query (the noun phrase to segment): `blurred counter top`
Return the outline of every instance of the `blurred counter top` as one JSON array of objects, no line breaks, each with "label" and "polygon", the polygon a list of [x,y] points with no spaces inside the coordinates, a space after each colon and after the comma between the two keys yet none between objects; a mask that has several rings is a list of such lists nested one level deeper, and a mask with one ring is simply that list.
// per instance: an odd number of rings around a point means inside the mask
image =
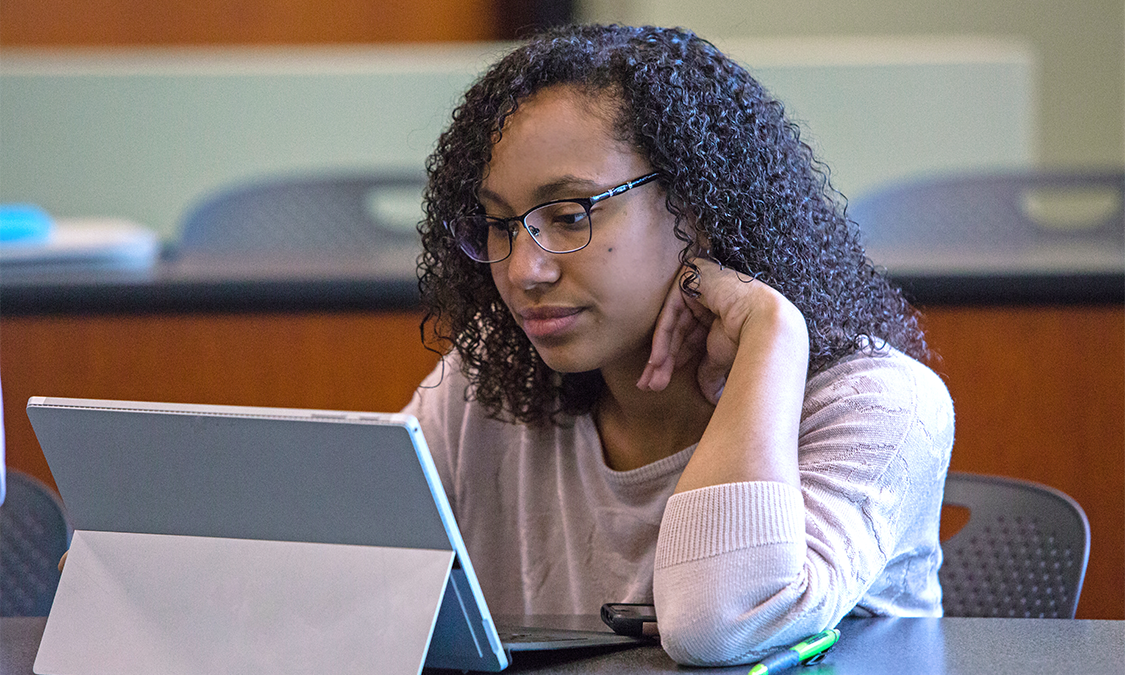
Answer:
[{"label": "blurred counter top", "polygon": [[290,260],[188,262],[162,261],[147,269],[103,270],[74,267],[0,267],[0,313],[6,316],[97,313],[320,311],[415,309],[419,306],[415,252],[398,249],[376,259]]},{"label": "blurred counter top", "polygon": [[926,274],[889,272],[889,276],[903,289],[910,300],[917,306],[954,305],[977,305],[1120,304],[1125,302],[1125,270],[1114,272],[1020,272],[986,273],[982,272]]},{"label": "blurred counter top", "polygon": [[[44,268],[0,267],[0,313],[6,316],[104,313],[396,310],[419,307],[415,252],[397,248],[376,259],[307,260],[180,262],[165,260],[142,270],[103,270],[68,267]],[[916,305],[1115,304],[1125,302],[1125,271],[963,272],[890,272],[890,277],[903,288]]]}]

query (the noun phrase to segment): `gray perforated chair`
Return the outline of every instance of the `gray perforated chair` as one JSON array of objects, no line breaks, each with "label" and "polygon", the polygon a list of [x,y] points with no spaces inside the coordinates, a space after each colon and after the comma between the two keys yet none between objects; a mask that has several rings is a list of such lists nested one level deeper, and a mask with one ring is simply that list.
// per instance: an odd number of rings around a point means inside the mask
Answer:
[{"label": "gray perforated chair", "polygon": [[[930,298],[1034,300],[1090,300],[1120,302],[1125,288],[1125,172],[1119,169],[1080,171],[1020,171],[942,175],[906,180],[867,193],[849,203],[848,214],[861,228],[868,256],[876,264],[886,268],[910,293]],[[967,286],[964,279],[977,280]]]},{"label": "gray perforated chair", "polygon": [[9,470],[7,474],[7,490],[4,502],[0,507],[0,616],[46,616],[49,612],[59,580],[58,562],[68,547],[72,532],[58,495],[38,479],[18,471]]},{"label": "gray perforated chair", "polygon": [[974,617],[1074,618],[1088,561],[1090,537],[1089,523],[1080,505],[1066,494],[1044,485],[1011,478],[950,472],[945,485],[944,504],[968,508],[969,519],[965,526],[943,544],[944,562],[939,572],[943,593],[943,606],[946,616]]},{"label": "gray perforated chair", "polygon": [[384,175],[372,173],[279,176],[229,188],[206,198],[188,212],[183,223],[180,242],[174,253],[176,259],[188,261],[197,260],[236,259],[242,261],[261,259],[355,258],[377,254],[389,248],[420,249],[416,227],[422,217],[421,196],[426,181],[422,175]]}]

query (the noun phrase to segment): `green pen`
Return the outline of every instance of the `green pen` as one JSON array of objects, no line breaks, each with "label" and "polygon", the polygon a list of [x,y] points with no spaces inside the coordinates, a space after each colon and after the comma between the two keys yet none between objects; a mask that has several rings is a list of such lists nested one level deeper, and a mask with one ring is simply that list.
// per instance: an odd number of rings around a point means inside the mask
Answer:
[{"label": "green pen", "polygon": [[808,662],[812,659],[822,655],[839,641],[840,633],[839,629],[832,628],[812,636],[784,650],[771,655],[753,666],[748,675],[765,675],[779,672],[788,668]]}]

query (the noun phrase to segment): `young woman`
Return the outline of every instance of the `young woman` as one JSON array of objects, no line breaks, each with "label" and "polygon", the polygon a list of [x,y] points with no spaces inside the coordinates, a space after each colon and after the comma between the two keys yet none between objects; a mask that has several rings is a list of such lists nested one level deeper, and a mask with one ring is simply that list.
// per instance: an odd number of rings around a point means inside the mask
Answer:
[{"label": "young woman", "polygon": [[741,67],[689,31],[586,25],[546,33],[507,55],[471,86],[430,161],[419,281],[431,334],[452,348],[406,409],[420,420],[493,613],[595,613],[604,602],[655,602],[663,647],[684,664],[734,664],[833,625],[846,614],[940,616],[938,519],[953,436],[952,404],[940,379],[919,362],[927,353],[915,312],[868,260],[839,198],[781,106]]}]

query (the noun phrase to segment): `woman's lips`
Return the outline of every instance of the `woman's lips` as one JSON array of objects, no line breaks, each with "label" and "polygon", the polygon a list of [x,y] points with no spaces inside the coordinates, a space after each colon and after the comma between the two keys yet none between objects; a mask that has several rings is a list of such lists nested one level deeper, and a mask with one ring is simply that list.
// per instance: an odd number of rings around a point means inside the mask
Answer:
[{"label": "woman's lips", "polygon": [[518,314],[521,326],[530,339],[547,339],[559,337],[576,323],[580,314],[583,310],[577,307],[545,307],[521,310]]}]

